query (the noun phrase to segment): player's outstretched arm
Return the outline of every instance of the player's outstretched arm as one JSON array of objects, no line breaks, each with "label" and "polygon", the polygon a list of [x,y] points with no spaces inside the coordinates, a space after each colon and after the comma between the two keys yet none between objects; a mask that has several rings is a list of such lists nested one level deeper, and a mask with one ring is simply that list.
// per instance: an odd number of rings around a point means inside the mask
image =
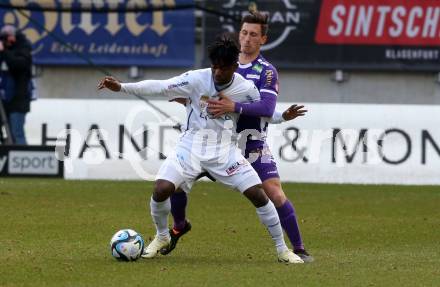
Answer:
[{"label": "player's outstretched arm", "polygon": [[295,105],[292,105],[287,109],[283,112],[275,111],[273,116],[269,121],[269,123],[274,124],[280,124],[280,123],[292,120],[298,117],[304,116],[307,112],[307,110],[305,110],[303,105],[299,105],[293,104]]},{"label": "player's outstretched arm", "polygon": [[193,78],[196,77],[188,72],[187,73],[165,80],[143,80],[138,82],[128,83],[122,83],[113,77],[108,76],[101,80],[98,86],[99,90],[106,88],[116,92],[122,92],[137,96],[159,96],[168,97],[169,99],[180,98],[188,98],[194,94],[194,90],[195,84]]},{"label": "player's outstretched arm", "polygon": [[[110,76],[106,76],[99,82],[98,86],[98,90],[106,88],[112,91],[117,92],[123,92],[129,94],[140,96],[150,96],[154,95],[159,96],[169,96],[168,92],[167,86],[173,83],[168,80],[144,80],[139,82],[129,83],[122,83],[115,78]],[[174,94],[178,97],[179,89],[173,90]],[[182,92],[185,93],[185,91]]]}]

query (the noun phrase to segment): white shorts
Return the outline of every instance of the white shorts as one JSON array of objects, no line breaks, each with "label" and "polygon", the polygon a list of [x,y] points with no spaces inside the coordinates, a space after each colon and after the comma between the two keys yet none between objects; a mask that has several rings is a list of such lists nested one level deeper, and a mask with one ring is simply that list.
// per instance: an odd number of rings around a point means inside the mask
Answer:
[{"label": "white shorts", "polygon": [[193,182],[190,184],[186,182],[184,182],[178,187],[181,188],[185,193],[189,193],[191,190],[194,182]]},{"label": "white shorts", "polygon": [[212,157],[208,159],[201,159],[192,153],[190,148],[177,144],[176,151],[169,155],[161,167],[156,176],[156,180],[161,179],[172,182],[176,188],[180,186],[185,192],[189,192],[197,176],[204,171],[208,172],[218,181],[229,187],[234,188],[242,192],[255,185],[261,184],[260,178],[249,162],[245,159],[240,150],[236,147],[231,148],[227,156],[223,157]]}]

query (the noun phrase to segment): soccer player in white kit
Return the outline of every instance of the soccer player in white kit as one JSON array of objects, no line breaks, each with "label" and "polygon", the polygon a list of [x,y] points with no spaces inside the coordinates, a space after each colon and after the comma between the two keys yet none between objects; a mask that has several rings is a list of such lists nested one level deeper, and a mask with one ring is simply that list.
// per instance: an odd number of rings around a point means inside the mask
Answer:
[{"label": "soccer player in white kit", "polygon": [[171,207],[169,196],[183,183],[192,184],[198,175],[202,172],[208,172],[218,181],[230,187],[237,189],[252,202],[262,223],[266,226],[275,244],[279,261],[290,263],[303,262],[300,258],[290,250],[285,244],[279,218],[274,206],[261,188],[261,182],[257,174],[236,145],[236,124],[238,115],[232,113],[215,119],[208,113],[207,100],[218,98],[220,94],[226,95],[233,100],[239,102],[247,102],[259,100],[260,96],[258,91],[254,84],[236,73],[239,50],[236,43],[226,35],[221,35],[208,49],[209,57],[211,61],[211,68],[190,71],[176,77],[166,80],[147,80],[135,83],[121,83],[112,77],[106,77],[99,82],[98,89],[107,88],[111,90],[146,96],[151,95],[162,95],[170,99],[183,98],[188,99],[188,116],[185,129],[176,146],[174,153],[167,157],[156,176],[154,191],[150,201],[150,207],[151,215],[157,231],[154,240],[144,249],[143,258],[154,258],[160,250],[170,244],[170,236],[168,228],[168,217]]}]

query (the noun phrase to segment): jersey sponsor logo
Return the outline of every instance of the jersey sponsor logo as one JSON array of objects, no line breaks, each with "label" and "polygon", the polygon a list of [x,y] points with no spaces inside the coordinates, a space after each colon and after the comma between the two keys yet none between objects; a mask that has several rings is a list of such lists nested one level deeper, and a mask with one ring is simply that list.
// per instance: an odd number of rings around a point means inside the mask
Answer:
[{"label": "jersey sponsor logo", "polygon": [[234,174],[243,166],[245,166],[249,164],[246,160],[242,159],[244,160],[238,161],[226,169],[226,172],[229,176]]},{"label": "jersey sponsor logo", "polygon": [[259,80],[260,79],[260,75],[252,74],[248,74],[247,73],[246,78],[251,79],[255,79]]},{"label": "jersey sponsor logo", "polygon": [[189,82],[187,81],[183,81],[185,82],[181,82],[176,84],[172,84],[168,86],[169,91],[171,89],[172,89],[185,86],[189,84]]},{"label": "jersey sponsor logo", "polygon": [[261,73],[263,69],[263,66],[261,64],[257,64],[253,66],[252,69],[253,70],[259,73]]}]

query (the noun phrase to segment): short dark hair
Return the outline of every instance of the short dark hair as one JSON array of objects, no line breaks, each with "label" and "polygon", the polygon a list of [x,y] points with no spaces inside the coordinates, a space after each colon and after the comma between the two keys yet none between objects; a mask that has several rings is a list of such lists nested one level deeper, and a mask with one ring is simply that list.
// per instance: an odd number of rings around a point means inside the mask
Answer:
[{"label": "short dark hair", "polygon": [[256,24],[260,24],[261,28],[261,32],[262,36],[266,36],[268,32],[269,25],[268,24],[268,15],[262,13],[258,11],[252,11],[248,14],[247,14],[242,18],[240,27],[241,29],[244,23]]},{"label": "short dark hair", "polygon": [[217,36],[215,40],[208,48],[208,52],[209,58],[212,64],[231,65],[238,63],[238,58],[240,51],[239,46],[233,36],[229,33],[224,33]]}]

